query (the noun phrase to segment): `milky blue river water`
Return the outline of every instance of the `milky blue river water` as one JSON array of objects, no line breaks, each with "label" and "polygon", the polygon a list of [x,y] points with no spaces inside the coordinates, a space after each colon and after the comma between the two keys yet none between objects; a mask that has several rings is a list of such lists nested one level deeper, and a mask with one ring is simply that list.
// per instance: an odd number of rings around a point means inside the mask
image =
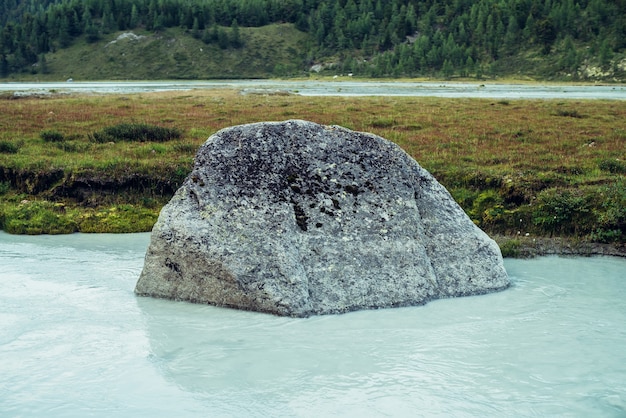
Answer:
[{"label": "milky blue river water", "polygon": [[215,80],[193,81],[131,81],[85,82],[5,83],[0,83],[0,91],[10,91],[17,95],[59,93],[114,93],[123,94],[177,90],[237,89],[243,92],[270,93],[279,91],[308,96],[429,96],[453,98],[524,99],[592,99],[626,100],[626,84],[591,85],[539,84],[511,84],[480,82],[469,83],[443,82],[358,81],[345,77],[331,81],[309,80]]},{"label": "milky blue river water", "polygon": [[491,295],[434,301],[420,307],[355,312],[343,315],[294,319],[186,303],[135,297],[133,291],[149,239],[149,234],[110,235],[14,236],[0,232],[0,416],[5,417],[383,417],[535,417],[558,416],[581,417],[626,417],[626,260],[617,258],[569,258],[547,257],[530,260],[504,260],[514,285],[510,289]]}]

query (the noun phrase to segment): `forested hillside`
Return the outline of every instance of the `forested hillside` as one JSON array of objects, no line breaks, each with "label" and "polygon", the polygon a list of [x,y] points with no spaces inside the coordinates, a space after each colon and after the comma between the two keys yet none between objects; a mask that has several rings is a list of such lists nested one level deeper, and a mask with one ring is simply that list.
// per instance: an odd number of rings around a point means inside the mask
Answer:
[{"label": "forested hillside", "polygon": [[[85,45],[102,48],[123,33],[137,32],[156,36],[169,30],[200,47],[196,51],[228,52],[244,61],[253,55],[257,58],[242,71],[217,64],[223,73],[209,73],[211,77],[298,76],[313,70],[376,77],[475,77],[522,76],[566,80],[626,80],[626,0],[357,0],[0,0],[0,77],[63,76],[48,62],[77,59],[69,51]],[[284,55],[272,53],[272,46],[279,41],[271,37],[259,38],[255,29],[279,24],[299,32],[299,44],[286,47]],[[125,77],[168,78],[166,73],[155,66],[151,73],[136,75],[127,67]],[[204,65],[211,57],[195,62],[193,54],[181,53],[171,60],[188,60],[187,66]],[[168,75],[186,78],[205,77],[208,73],[195,69]],[[84,78],[100,78],[108,74],[105,70],[99,76],[86,74]],[[81,52],[83,60],[93,59]],[[259,46],[262,38],[267,50]],[[262,62],[277,59],[279,63]]]}]

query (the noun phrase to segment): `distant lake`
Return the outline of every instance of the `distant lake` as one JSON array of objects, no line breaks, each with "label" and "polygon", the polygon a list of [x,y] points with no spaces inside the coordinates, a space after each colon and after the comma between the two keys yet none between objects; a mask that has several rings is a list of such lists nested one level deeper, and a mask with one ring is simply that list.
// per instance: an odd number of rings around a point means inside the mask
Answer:
[{"label": "distant lake", "polygon": [[588,85],[522,84],[431,82],[357,81],[344,77],[336,80],[320,81],[310,80],[298,81],[284,80],[219,80],[197,81],[125,81],[103,82],[59,82],[25,83],[0,83],[0,91],[13,91],[16,95],[62,93],[108,93],[123,94],[166,91],[180,91],[198,89],[234,89],[257,93],[266,93],[283,92],[308,96],[425,96],[455,98],[522,99],[591,99],[626,100],[626,85]]}]

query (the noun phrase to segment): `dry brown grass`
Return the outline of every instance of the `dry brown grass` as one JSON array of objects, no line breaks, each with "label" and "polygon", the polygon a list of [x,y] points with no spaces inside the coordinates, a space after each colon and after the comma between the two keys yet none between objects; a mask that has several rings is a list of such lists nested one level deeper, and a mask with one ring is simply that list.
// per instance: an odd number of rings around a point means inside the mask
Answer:
[{"label": "dry brown grass", "polygon": [[[269,95],[242,95],[236,90],[196,91],[122,95],[55,96],[48,98],[25,98],[17,100],[0,100],[0,141],[19,144],[18,153],[0,153],[0,168],[25,171],[43,171],[55,168],[74,173],[83,170],[156,173],[160,176],[188,171],[196,149],[213,133],[228,126],[268,120],[303,119],[375,133],[398,144],[446,185],[461,203],[468,190],[473,193],[465,204],[472,204],[480,191],[498,189],[517,196],[517,204],[528,203],[542,190],[552,187],[580,188],[623,183],[626,164],[626,101],[572,100],[516,100],[452,99],[403,97],[316,97]],[[89,140],[89,135],[103,128],[122,123],[143,123],[181,129],[183,133],[182,139],[161,144],[143,143],[96,144]],[[43,130],[59,131],[67,138],[68,148],[45,142],[39,137]],[[488,226],[480,215],[476,215],[481,226]],[[618,168],[614,171],[602,169],[603,165]],[[513,210],[509,202],[505,202],[506,210]]]},{"label": "dry brown grass", "polygon": [[[326,124],[338,124],[352,129],[372,132],[396,142],[427,168],[436,169],[464,167],[512,172],[520,170],[551,171],[584,169],[592,171],[598,160],[610,158],[625,159],[626,125],[626,101],[503,101],[464,99],[360,97],[356,98],[244,95],[229,90],[155,93],[123,96],[80,96],[0,101],[0,140],[22,141],[22,152],[29,155],[28,161],[23,161],[24,169],[42,159],[61,166],[69,162],[66,155],[51,151],[48,144],[42,144],[38,137],[42,130],[56,130],[67,136],[86,141],[89,134],[104,127],[127,122],[139,122],[182,129],[185,135],[182,142],[198,146],[212,133],[224,127],[250,122],[299,118]],[[145,144],[134,144],[124,147],[96,148],[98,160],[131,157]],[[14,164],[17,155],[0,155],[0,161],[4,166]],[[170,159],[174,156],[168,151],[162,158]],[[565,116],[570,112],[580,117]]]}]

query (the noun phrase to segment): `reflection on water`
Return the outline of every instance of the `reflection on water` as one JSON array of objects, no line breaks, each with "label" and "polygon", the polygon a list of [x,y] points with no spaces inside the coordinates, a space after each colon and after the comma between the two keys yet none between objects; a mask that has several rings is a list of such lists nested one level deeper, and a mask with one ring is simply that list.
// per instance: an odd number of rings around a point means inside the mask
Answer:
[{"label": "reflection on water", "polygon": [[505,260],[513,285],[508,291],[482,296],[435,301],[421,307],[357,312],[342,315],[296,319],[176,302],[134,297],[133,290],[148,242],[149,234],[18,237],[0,233],[0,415],[17,416],[493,416],[622,416],[626,415],[626,281],[626,260],[613,258],[541,258],[534,260]]}]

